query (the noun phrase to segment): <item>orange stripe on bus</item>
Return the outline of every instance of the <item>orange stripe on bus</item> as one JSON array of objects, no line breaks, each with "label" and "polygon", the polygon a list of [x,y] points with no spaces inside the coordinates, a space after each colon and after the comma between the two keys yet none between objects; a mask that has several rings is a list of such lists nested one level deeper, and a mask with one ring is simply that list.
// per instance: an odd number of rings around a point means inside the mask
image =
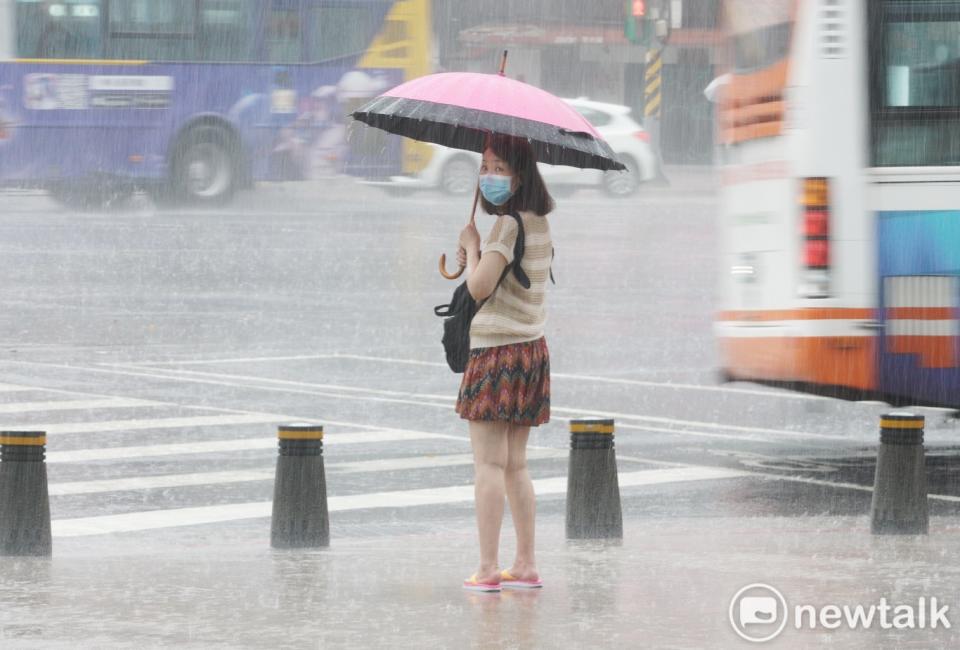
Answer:
[{"label": "orange stripe on bus", "polygon": [[728,86],[722,90],[719,109],[720,131],[722,141],[727,144],[735,144],[746,140],[779,135],[782,131],[785,112],[783,93],[786,84],[789,61],[785,59],[764,69],[748,74],[734,73]]},{"label": "orange stripe on bus", "polygon": [[876,389],[876,370],[875,366],[876,338],[869,337],[720,337],[719,342],[723,368],[735,378],[750,380],[795,381],[865,390]]},{"label": "orange stripe on bus", "polygon": [[731,129],[743,126],[768,122],[776,122],[781,119],[785,111],[785,103],[781,98],[774,101],[766,99],[758,103],[728,110],[721,115],[721,129]]},{"label": "orange stripe on bus", "polygon": [[923,368],[953,368],[958,366],[957,342],[955,337],[949,336],[934,336],[897,335],[886,337],[886,349],[888,353],[897,354],[915,354],[919,356],[919,365]]},{"label": "orange stripe on bus", "polygon": [[957,318],[958,312],[956,308],[948,307],[893,307],[885,309],[885,318],[888,320],[953,320]]},{"label": "orange stripe on bus", "polygon": [[867,320],[876,318],[878,312],[874,309],[852,308],[810,308],[808,309],[778,310],[738,310],[722,311],[717,314],[717,320],[722,322],[727,321],[779,321],[802,320]]}]

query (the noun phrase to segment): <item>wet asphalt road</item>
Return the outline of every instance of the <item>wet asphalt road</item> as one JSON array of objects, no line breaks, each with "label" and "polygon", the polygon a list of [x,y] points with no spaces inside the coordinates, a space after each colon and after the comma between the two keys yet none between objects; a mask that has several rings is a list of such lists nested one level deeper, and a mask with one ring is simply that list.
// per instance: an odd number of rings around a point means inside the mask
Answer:
[{"label": "wet asphalt road", "polygon": [[[156,539],[210,539],[252,519],[264,526],[260,507],[272,497],[276,425],[292,420],[320,421],[327,428],[326,457],[330,498],[357,498],[331,517],[332,537],[372,540],[385,535],[439,535],[469,522],[473,505],[450,492],[472,481],[466,425],[452,412],[459,379],[443,364],[439,321],[432,312],[456,286],[436,273],[438,254],[451,255],[470,200],[425,193],[399,199],[345,181],[263,188],[228,207],[160,212],[144,199],[111,212],[77,215],[33,194],[4,195],[0,215],[0,421],[3,429],[46,429],[55,544],[104,538],[121,553],[126,539],[144,540],[144,531],[156,530]],[[549,287],[547,336],[552,356],[554,420],[531,435],[531,474],[543,483],[539,514],[554,524],[563,517],[563,493],[549,488],[549,480],[566,475],[567,420],[588,415],[615,417],[625,519],[634,522],[705,517],[722,535],[725,518],[818,517],[864,525],[869,511],[881,404],[843,402],[745,384],[719,385],[711,328],[717,272],[715,196],[706,184],[644,190],[632,200],[612,200],[589,190],[561,200],[552,221],[557,285]],[[921,409],[926,415],[932,528],[952,526],[960,498],[956,469],[960,425],[945,411]],[[365,507],[378,494],[432,490],[433,506]],[[197,529],[162,517],[195,507]],[[246,503],[255,514],[231,517],[223,513]],[[482,233],[492,218],[479,216]],[[89,524],[103,532],[89,537]]]}]

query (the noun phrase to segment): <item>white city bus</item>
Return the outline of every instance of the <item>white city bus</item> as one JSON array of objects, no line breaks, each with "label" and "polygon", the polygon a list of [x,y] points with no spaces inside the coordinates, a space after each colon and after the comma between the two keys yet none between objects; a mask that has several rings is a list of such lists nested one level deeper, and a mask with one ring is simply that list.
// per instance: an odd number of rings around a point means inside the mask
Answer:
[{"label": "white city bus", "polygon": [[729,82],[720,90],[718,117],[722,171],[721,222],[722,273],[716,327],[723,373],[727,378],[786,384],[799,389],[851,397],[878,396],[893,402],[960,407],[960,34],[960,0],[727,0],[723,6],[724,52]]}]

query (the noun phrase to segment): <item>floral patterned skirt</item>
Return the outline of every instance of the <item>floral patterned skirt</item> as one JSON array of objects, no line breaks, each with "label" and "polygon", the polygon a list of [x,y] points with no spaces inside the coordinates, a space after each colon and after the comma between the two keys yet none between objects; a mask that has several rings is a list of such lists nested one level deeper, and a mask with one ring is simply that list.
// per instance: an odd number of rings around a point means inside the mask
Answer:
[{"label": "floral patterned skirt", "polygon": [[537,426],[550,420],[550,379],[549,354],[545,337],[533,341],[471,350],[469,360],[463,376],[456,405],[456,411],[462,419],[474,421],[503,421],[523,426]]}]

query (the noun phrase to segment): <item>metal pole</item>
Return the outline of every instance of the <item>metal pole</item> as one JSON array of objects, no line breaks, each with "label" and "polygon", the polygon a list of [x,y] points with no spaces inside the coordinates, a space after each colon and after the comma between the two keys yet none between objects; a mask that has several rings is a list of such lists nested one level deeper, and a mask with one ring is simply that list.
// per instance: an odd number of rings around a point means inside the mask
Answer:
[{"label": "metal pole", "polygon": [[45,460],[46,432],[8,431],[0,433],[0,556],[52,556],[52,539],[47,474]]},{"label": "metal pole", "polygon": [[622,538],[622,515],[614,443],[614,419],[586,419],[570,420],[571,446],[569,460],[566,511],[566,539],[581,539]]},{"label": "metal pole", "polygon": [[924,416],[907,413],[890,413],[882,416],[880,437],[871,510],[871,532],[875,534],[928,534],[928,510],[927,487],[923,438]]},{"label": "metal pole", "polygon": [[323,427],[315,424],[297,423],[278,427],[278,456],[275,480],[271,528],[271,545],[275,548],[308,548],[329,546],[329,523],[322,442]]},{"label": "metal pole", "polygon": [[649,133],[655,156],[657,168],[656,170],[657,176],[660,180],[667,181],[663,168],[663,163],[661,151],[662,82],[663,62],[663,46],[647,51],[644,81],[644,129]]}]

